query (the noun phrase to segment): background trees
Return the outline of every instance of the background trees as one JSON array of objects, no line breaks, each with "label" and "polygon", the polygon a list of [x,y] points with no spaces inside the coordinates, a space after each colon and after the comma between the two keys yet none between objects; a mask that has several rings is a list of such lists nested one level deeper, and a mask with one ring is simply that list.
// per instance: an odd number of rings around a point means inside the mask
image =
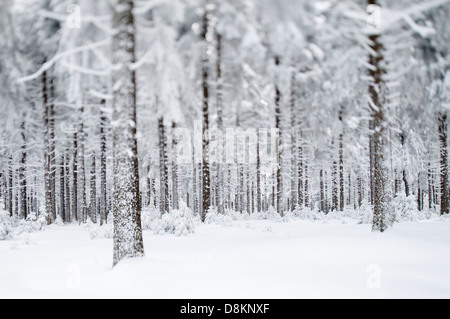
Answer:
[{"label": "background trees", "polygon": [[[117,155],[124,135],[136,124],[136,146],[127,149],[137,152],[133,172],[140,183],[133,186],[135,211],[154,207],[164,214],[186,205],[205,221],[208,211],[253,213],[276,210],[278,214],[314,210],[326,213],[373,206],[375,216],[374,229],[383,230],[392,222],[386,214],[412,195],[419,209],[439,209],[442,214],[448,213],[447,132],[449,73],[449,4],[444,1],[387,1],[383,3],[380,29],[367,27],[367,5],[377,5],[375,1],[186,1],[156,2],[134,1],[134,58],[130,58],[128,81],[120,79],[128,73],[116,66],[121,46],[111,46],[115,40],[111,23],[115,12],[109,1],[79,1],[81,28],[71,28],[67,23],[69,2],[33,0],[27,6],[19,0],[1,3],[2,44],[0,70],[2,119],[0,153],[1,193],[2,205],[12,214],[25,219],[30,213],[47,213],[49,224],[60,216],[65,222],[90,220],[105,223],[118,197],[113,192],[123,184],[118,169]],[[136,115],[114,109],[116,94],[126,83],[135,83],[136,89]]]}]

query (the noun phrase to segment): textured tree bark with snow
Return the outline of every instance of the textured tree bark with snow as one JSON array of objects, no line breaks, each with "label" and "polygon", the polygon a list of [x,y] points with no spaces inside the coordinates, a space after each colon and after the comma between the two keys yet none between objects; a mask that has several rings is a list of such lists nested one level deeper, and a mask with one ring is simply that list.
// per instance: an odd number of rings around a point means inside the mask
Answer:
[{"label": "textured tree bark with snow", "polygon": [[78,135],[76,131],[73,136],[73,151],[72,172],[72,216],[75,221],[78,221]]},{"label": "textured tree bark with snow", "polygon": [[86,222],[87,218],[88,209],[87,205],[86,182],[86,171],[85,148],[85,144],[84,121],[84,105],[80,111],[79,125],[78,138],[79,155],[78,162],[79,173],[78,175],[79,181],[78,185],[79,189],[78,193],[79,195],[79,201],[78,205],[79,211],[78,216],[80,222]]},{"label": "textured tree bark with snow", "polygon": [[91,155],[91,160],[90,181],[90,205],[89,214],[90,218],[93,223],[97,223],[97,185],[96,178],[97,180],[96,165],[96,160],[95,153]]},{"label": "textured tree bark with snow", "polygon": [[54,213],[53,209],[52,192],[51,169],[50,144],[49,112],[49,102],[47,82],[47,72],[44,72],[42,76],[42,91],[44,112],[44,116],[43,120],[44,126],[44,180],[45,202],[45,206],[47,217],[47,224],[51,224],[54,220],[53,217]]},{"label": "textured tree bark with snow", "polygon": [[[106,158],[107,154],[106,153],[107,147],[106,143],[107,143],[106,131],[107,123],[107,118],[101,109],[100,118],[100,193],[100,209],[99,213],[100,221],[100,226],[107,222],[107,167]],[[106,101],[102,100],[102,105],[104,105]]]},{"label": "textured tree bark with snow", "polygon": [[25,120],[22,121],[21,128],[22,143],[21,148],[21,156],[19,172],[20,201],[20,205],[21,217],[25,219],[27,218],[27,179],[26,174],[27,152],[27,148],[25,132]]},{"label": "textured tree bark with snow", "polygon": [[[281,161],[282,161],[281,156],[281,148],[282,144],[281,139],[282,139],[280,126],[281,120],[281,108],[280,104],[281,100],[281,93],[278,86],[278,83],[275,83],[275,127],[278,131],[278,136],[276,148],[277,165],[276,170],[276,199],[277,213],[281,216],[283,216],[282,198],[283,188],[282,182]],[[280,63],[280,59],[277,55],[275,58],[275,65],[278,67]]]},{"label": "textured tree bark with snow", "polygon": [[113,266],[117,265],[122,259],[144,256],[144,249],[141,222],[141,214],[139,184],[138,155],[136,132],[136,74],[130,67],[135,61],[135,29],[133,11],[133,0],[119,0],[114,9],[113,26],[115,32],[112,42],[112,60],[114,67],[112,73],[113,103],[113,120],[112,124],[113,138],[113,211],[114,219],[113,252]]},{"label": "textured tree bark with snow", "polygon": [[160,170],[160,210],[161,214],[169,213],[169,177],[168,173],[167,152],[167,141],[163,117],[161,117],[158,122],[159,134],[159,148]]},{"label": "textured tree bark with snow", "polygon": [[447,142],[448,138],[447,123],[447,116],[446,112],[441,112],[438,116],[439,141],[440,143],[440,179],[441,191],[440,214],[443,215],[449,213],[449,204],[448,181],[448,157]]},{"label": "textured tree bark with snow", "polygon": [[[380,36],[375,34],[370,37],[372,51],[369,54],[369,62],[371,66],[368,73],[371,79],[369,86],[369,97],[371,100],[370,106],[372,110],[373,132],[373,167],[374,171],[373,180],[373,188],[374,212],[372,230],[383,232],[391,225],[392,205],[392,191],[390,181],[389,167],[387,158],[388,154],[387,149],[389,132],[385,115],[386,101],[386,85],[382,77],[385,73],[383,66],[383,47],[380,41]],[[377,5],[377,0],[369,0],[368,5]]]},{"label": "textured tree bark with snow", "polygon": [[[211,205],[210,175],[209,150],[209,88],[208,61],[206,47],[203,49],[202,72],[202,113],[203,117],[202,138],[202,200],[201,221],[204,222],[208,211]],[[201,37],[205,45],[205,47],[207,42],[208,24],[209,24],[207,12],[205,10],[202,20],[202,30]]]}]

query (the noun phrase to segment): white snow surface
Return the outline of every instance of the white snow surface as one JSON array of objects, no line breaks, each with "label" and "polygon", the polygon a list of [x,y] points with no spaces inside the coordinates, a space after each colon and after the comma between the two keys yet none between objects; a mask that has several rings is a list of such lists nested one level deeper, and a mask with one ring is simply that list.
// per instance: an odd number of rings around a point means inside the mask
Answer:
[{"label": "white snow surface", "polygon": [[276,298],[450,298],[450,218],[441,218],[418,222],[401,222],[384,233],[371,232],[371,224],[361,224],[354,220],[305,220],[291,217],[290,219],[240,220],[229,219],[226,223],[196,224],[195,233],[184,236],[155,234],[151,229],[144,232],[145,257],[125,260],[112,269],[112,239],[92,237],[88,228],[76,225],[56,225],[9,240],[0,240],[0,298],[150,298],[155,299],[190,298]]}]

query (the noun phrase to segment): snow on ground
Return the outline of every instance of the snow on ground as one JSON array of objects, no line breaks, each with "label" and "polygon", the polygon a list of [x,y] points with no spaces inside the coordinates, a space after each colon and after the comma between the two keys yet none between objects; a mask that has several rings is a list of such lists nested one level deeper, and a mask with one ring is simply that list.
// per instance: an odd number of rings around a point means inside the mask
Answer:
[{"label": "snow on ground", "polygon": [[232,221],[226,226],[214,224],[197,225],[195,233],[187,236],[158,235],[149,230],[144,232],[146,256],[139,259],[125,260],[112,270],[112,239],[92,239],[86,228],[77,225],[49,226],[43,231],[22,235],[13,240],[0,241],[0,298],[214,298],[288,298],[450,298],[450,223],[445,221],[408,222],[395,224],[393,228],[382,234],[371,232],[370,225],[332,221],[307,221],[298,219],[287,222],[267,220]]}]

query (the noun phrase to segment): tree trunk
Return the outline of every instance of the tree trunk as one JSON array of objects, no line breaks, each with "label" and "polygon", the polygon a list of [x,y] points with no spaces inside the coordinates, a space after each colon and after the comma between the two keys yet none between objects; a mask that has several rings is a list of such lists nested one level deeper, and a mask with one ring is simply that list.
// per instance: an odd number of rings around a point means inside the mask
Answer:
[{"label": "tree trunk", "polygon": [[[276,80],[275,87],[275,127],[278,132],[278,137],[276,145],[277,166],[276,171],[276,197],[277,213],[281,216],[283,216],[282,197],[283,192],[282,177],[281,165],[282,157],[281,159],[282,135],[280,127],[281,125],[281,111],[280,107],[281,97],[281,93],[279,89],[277,81]],[[280,59],[277,55],[275,58],[275,65],[278,67],[280,63]]]},{"label": "tree trunk", "polygon": [[89,214],[92,222],[97,224],[97,184],[96,179],[97,175],[96,170],[96,163],[95,152],[91,157],[91,161],[90,180],[90,210]]},{"label": "tree trunk", "polygon": [[[345,205],[344,198],[344,162],[343,141],[343,134],[342,132],[339,136],[339,209],[342,213],[344,210],[344,203]],[[339,120],[342,125],[343,120],[342,116],[342,112],[340,112],[339,115]],[[349,190],[350,188],[350,179],[349,181]]]},{"label": "tree trunk", "polygon": [[78,158],[79,172],[78,176],[79,178],[79,185],[78,183],[79,189],[80,201],[78,205],[79,209],[79,221],[85,223],[87,219],[88,208],[87,205],[86,182],[86,171],[85,148],[85,144],[84,121],[84,106],[81,106],[81,112],[79,122],[78,142],[79,150],[79,160]]},{"label": "tree trunk", "polygon": [[13,188],[14,190],[13,183],[13,173],[12,160],[12,156],[10,156],[9,159],[8,178],[9,176],[8,191],[8,210],[11,218],[13,215]]},{"label": "tree trunk", "polygon": [[323,169],[320,169],[319,177],[320,179],[320,210],[321,212],[325,212],[325,200],[326,202],[324,191],[324,184],[323,173]]},{"label": "tree trunk", "polygon": [[[371,101],[373,128],[373,161],[374,177],[373,181],[374,193],[374,213],[372,229],[376,231],[384,232],[391,223],[392,209],[392,191],[390,185],[390,180],[389,167],[387,161],[387,157],[388,153],[386,149],[388,144],[388,133],[387,122],[385,118],[386,86],[382,77],[385,72],[383,68],[383,49],[378,35],[370,35],[372,53],[369,56],[369,62],[371,66],[369,73],[371,80],[369,87],[369,94]],[[369,0],[368,5],[377,5],[377,0]]]},{"label": "tree trunk", "polygon": [[45,206],[47,217],[47,224],[50,225],[54,220],[53,216],[54,216],[52,196],[51,164],[50,135],[49,112],[49,101],[47,85],[47,73],[43,71],[42,78],[42,92],[43,96],[44,116],[43,120],[44,126],[44,179],[45,201]]},{"label": "tree trunk", "polygon": [[25,121],[23,121],[21,127],[22,142],[21,151],[21,156],[19,172],[20,188],[20,211],[21,215],[25,220],[27,217],[27,181],[26,170],[27,154],[27,150],[25,134]]},{"label": "tree trunk", "polygon": [[[173,134],[172,136],[172,155],[173,153],[172,160],[172,199],[173,207],[174,211],[179,209],[179,205],[178,174],[178,142],[175,136]],[[172,125],[172,129],[176,129],[176,125],[174,122]]]},{"label": "tree trunk", "polygon": [[160,166],[160,210],[161,214],[169,213],[169,196],[168,177],[167,154],[167,140],[165,131],[164,120],[162,116],[159,120],[159,132]]},{"label": "tree trunk", "polygon": [[202,19],[202,32],[201,36],[205,46],[203,51],[202,70],[202,79],[203,97],[202,105],[203,103],[202,112],[203,116],[202,139],[202,200],[201,221],[204,222],[208,211],[211,205],[210,186],[209,144],[209,105],[208,101],[209,97],[208,69],[207,44],[207,37],[209,20],[207,11],[205,12]]},{"label": "tree trunk", "polygon": [[[222,132],[223,137],[223,112],[222,89],[223,91],[222,82],[222,69],[221,65],[222,61],[222,36],[216,32],[216,37],[217,43],[216,50],[217,54],[216,67],[217,84],[216,93],[217,120],[217,126],[219,131]],[[217,162],[217,181],[216,186],[217,202],[218,214],[224,214],[224,167],[223,163],[224,155],[224,142],[219,147],[219,159]]]},{"label": "tree trunk", "polygon": [[66,198],[65,187],[65,167],[64,154],[61,154],[60,168],[59,171],[60,191],[60,216],[63,222],[67,221],[66,220],[66,207],[65,202],[66,204],[65,196]]},{"label": "tree trunk", "polygon": [[438,115],[438,125],[440,148],[440,177],[441,193],[440,214],[443,215],[449,213],[448,174],[448,161],[447,138],[448,140],[447,131],[447,116],[446,112],[440,112]]},{"label": "tree trunk", "polygon": [[136,74],[130,67],[135,61],[135,30],[133,11],[134,4],[132,0],[119,0],[115,8],[113,19],[113,27],[115,31],[112,41],[112,63],[115,67],[112,72],[113,102],[113,189],[114,234],[113,239],[113,266],[125,258],[144,256],[144,249],[142,233],[139,182],[138,154],[136,132],[137,127],[136,108]]},{"label": "tree trunk", "polygon": [[78,135],[76,131],[73,136],[73,149],[72,178],[72,215],[75,221],[78,222],[79,218],[78,213]]},{"label": "tree trunk", "polygon": [[[106,130],[107,126],[107,118],[101,109],[100,118],[100,193],[100,213],[99,211],[100,219],[100,226],[107,222],[107,164],[106,162],[107,156],[106,152],[107,148],[106,141],[107,143],[107,134]],[[104,105],[106,101],[102,100],[102,105]]]},{"label": "tree trunk", "polygon": [[296,127],[297,123],[295,105],[296,100],[295,97],[295,71],[293,71],[291,75],[290,101],[291,129],[291,146],[290,144],[291,152],[291,183],[290,210],[292,211],[296,209],[298,197],[298,185],[297,187],[298,179],[297,161],[298,162],[296,151],[297,149],[296,144],[297,140],[296,135],[297,132]]},{"label": "tree trunk", "polygon": [[261,195],[261,168],[260,147],[260,136],[258,132],[257,139],[257,149],[256,170],[256,196],[257,212],[261,212],[262,210]]},{"label": "tree trunk", "polygon": [[64,221],[70,224],[72,215],[71,212],[70,189],[70,184],[69,180],[70,172],[69,164],[70,166],[69,155],[69,149],[66,150],[65,161],[65,211],[65,217]]},{"label": "tree trunk", "polygon": [[57,216],[56,203],[56,165],[55,128],[55,119],[54,102],[55,98],[54,87],[54,77],[52,77],[50,81],[49,92],[49,102],[48,117],[49,139],[49,151],[48,153],[50,157],[50,171],[51,191],[52,211],[52,215],[51,217],[52,221],[55,221]]},{"label": "tree trunk", "polygon": [[338,195],[338,165],[336,161],[334,161],[332,167],[332,211],[337,211],[338,209],[338,200],[339,202]]},{"label": "tree trunk", "polygon": [[304,167],[305,180],[304,189],[304,205],[305,207],[309,207],[309,180],[308,169],[308,165],[306,161],[305,160]]}]

